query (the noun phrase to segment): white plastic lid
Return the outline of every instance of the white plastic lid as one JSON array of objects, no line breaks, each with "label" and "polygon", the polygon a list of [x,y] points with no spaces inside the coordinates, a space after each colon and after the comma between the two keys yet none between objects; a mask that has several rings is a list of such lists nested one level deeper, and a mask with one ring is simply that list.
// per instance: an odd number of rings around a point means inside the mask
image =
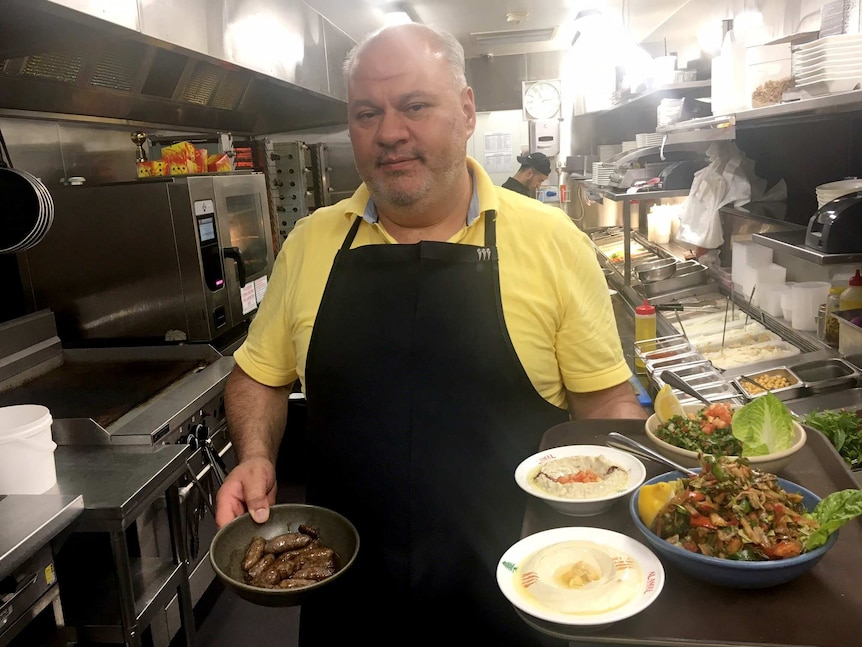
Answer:
[{"label": "white plastic lid", "polygon": [[32,434],[52,422],[52,418],[49,409],[41,405],[29,405],[16,405],[0,407],[0,443],[7,443]]}]

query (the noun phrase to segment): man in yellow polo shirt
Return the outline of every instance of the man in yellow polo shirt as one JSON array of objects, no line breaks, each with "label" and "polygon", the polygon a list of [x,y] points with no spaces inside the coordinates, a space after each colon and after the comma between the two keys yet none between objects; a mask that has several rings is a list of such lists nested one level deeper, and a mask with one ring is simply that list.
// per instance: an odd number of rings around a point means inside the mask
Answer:
[{"label": "man in yellow polo shirt", "polygon": [[226,387],[227,421],[239,460],[217,495],[217,521],[220,526],[246,511],[263,523],[276,496],[275,463],[286,420],[287,400],[292,384],[299,378],[308,402],[307,501],[340,511],[356,525],[362,542],[355,565],[320,596],[302,603],[300,638],[302,645],[333,645],[368,637],[381,644],[401,644],[420,632],[423,641],[480,641],[497,646],[540,644],[542,635],[526,626],[499,592],[494,576],[497,560],[519,538],[525,503],[512,475],[518,463],[536,451],[543,431],[570,418],[645,418],[630,385],[604,278],[589,239],[559,210],[494,185],[484,170],[464,153],[476,119],[473,92],[465,82],[463,50],[454,37],[417,24],[386,28],[357,45],[344,66],[348,84],[348,124],[357,167],[365,182],[351,198],[301,220],[284,245],[259,312],[235,357],[237,365]]}]

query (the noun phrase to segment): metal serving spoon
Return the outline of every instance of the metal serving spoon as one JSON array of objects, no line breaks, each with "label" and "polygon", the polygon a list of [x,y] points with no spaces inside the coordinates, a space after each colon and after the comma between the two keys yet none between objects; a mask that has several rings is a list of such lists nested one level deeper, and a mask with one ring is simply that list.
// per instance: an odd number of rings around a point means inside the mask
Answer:
[{"label": "metal serving spoon", "polygon": [[660,454],[652,449],[632,439],[616,432],[609,432],[608,435],[607,445],[666,465],[688,476],[696,476],[697,473]]}]

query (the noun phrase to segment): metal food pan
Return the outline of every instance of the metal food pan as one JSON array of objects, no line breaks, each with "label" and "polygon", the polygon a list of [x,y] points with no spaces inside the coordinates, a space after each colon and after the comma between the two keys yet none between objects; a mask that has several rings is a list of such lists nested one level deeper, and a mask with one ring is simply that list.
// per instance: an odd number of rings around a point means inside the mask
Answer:
[{"label": "metal food pan", "polygon": [[651,283],[642,283],[641,287],[646,296],[650,297],[659,295],[701,285],[707,282],[708,276],[707,267],[695,261],[682,261],[677,263],[675,274],[671,278]]},{"label": "metal food pan", "polygon": [[862,374],[851,363],[839,358],[828,358],[795,365],[791,368],[799,378],[812,393],[819,393],[852,387],[856,386],[857,381]]},{"label": "metal food pan", "polygon": [[648,360],[644,362],[649,370],[660,372],[661,370],[670,369],[682,365],[687,365],[700,362],[705,362],[705,357],[696,351],[692,351],[661,358]]},{"label": "metal food pan", "polygon": [[[781,400],[791,400],[802,396],[806,385],[797,374],[787,367],[776,367],[769,369],[744,374],[745,376],[757,382],[764,377],[782,377],[788,382],[788,386],[769,390]],[[743,379],[736,377],[733,382],[743,395],[750,400],[766,395],[766,390],[755,392],[755,386]]]}]

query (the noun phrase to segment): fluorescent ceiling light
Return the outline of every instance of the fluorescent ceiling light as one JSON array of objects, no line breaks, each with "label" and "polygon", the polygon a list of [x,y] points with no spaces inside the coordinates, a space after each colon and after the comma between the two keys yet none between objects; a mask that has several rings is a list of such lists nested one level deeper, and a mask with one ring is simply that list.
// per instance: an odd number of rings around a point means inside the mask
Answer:
[{"label": "fluorescent ceiling light", "polygon": [[387,26],[400,24],[419,23],[421,22],[410,4],[403,2],[394,2],[383,6],[382,9],[384,13],[384,24]]},{"label": "fluorescent ceiling light", "polygon": [[548,28],[509,30],[470,33],[471,35],[479,45],[497,45],[531,43],[544,42],[552,39],[556,32],[556,27],[550,27]]}]

